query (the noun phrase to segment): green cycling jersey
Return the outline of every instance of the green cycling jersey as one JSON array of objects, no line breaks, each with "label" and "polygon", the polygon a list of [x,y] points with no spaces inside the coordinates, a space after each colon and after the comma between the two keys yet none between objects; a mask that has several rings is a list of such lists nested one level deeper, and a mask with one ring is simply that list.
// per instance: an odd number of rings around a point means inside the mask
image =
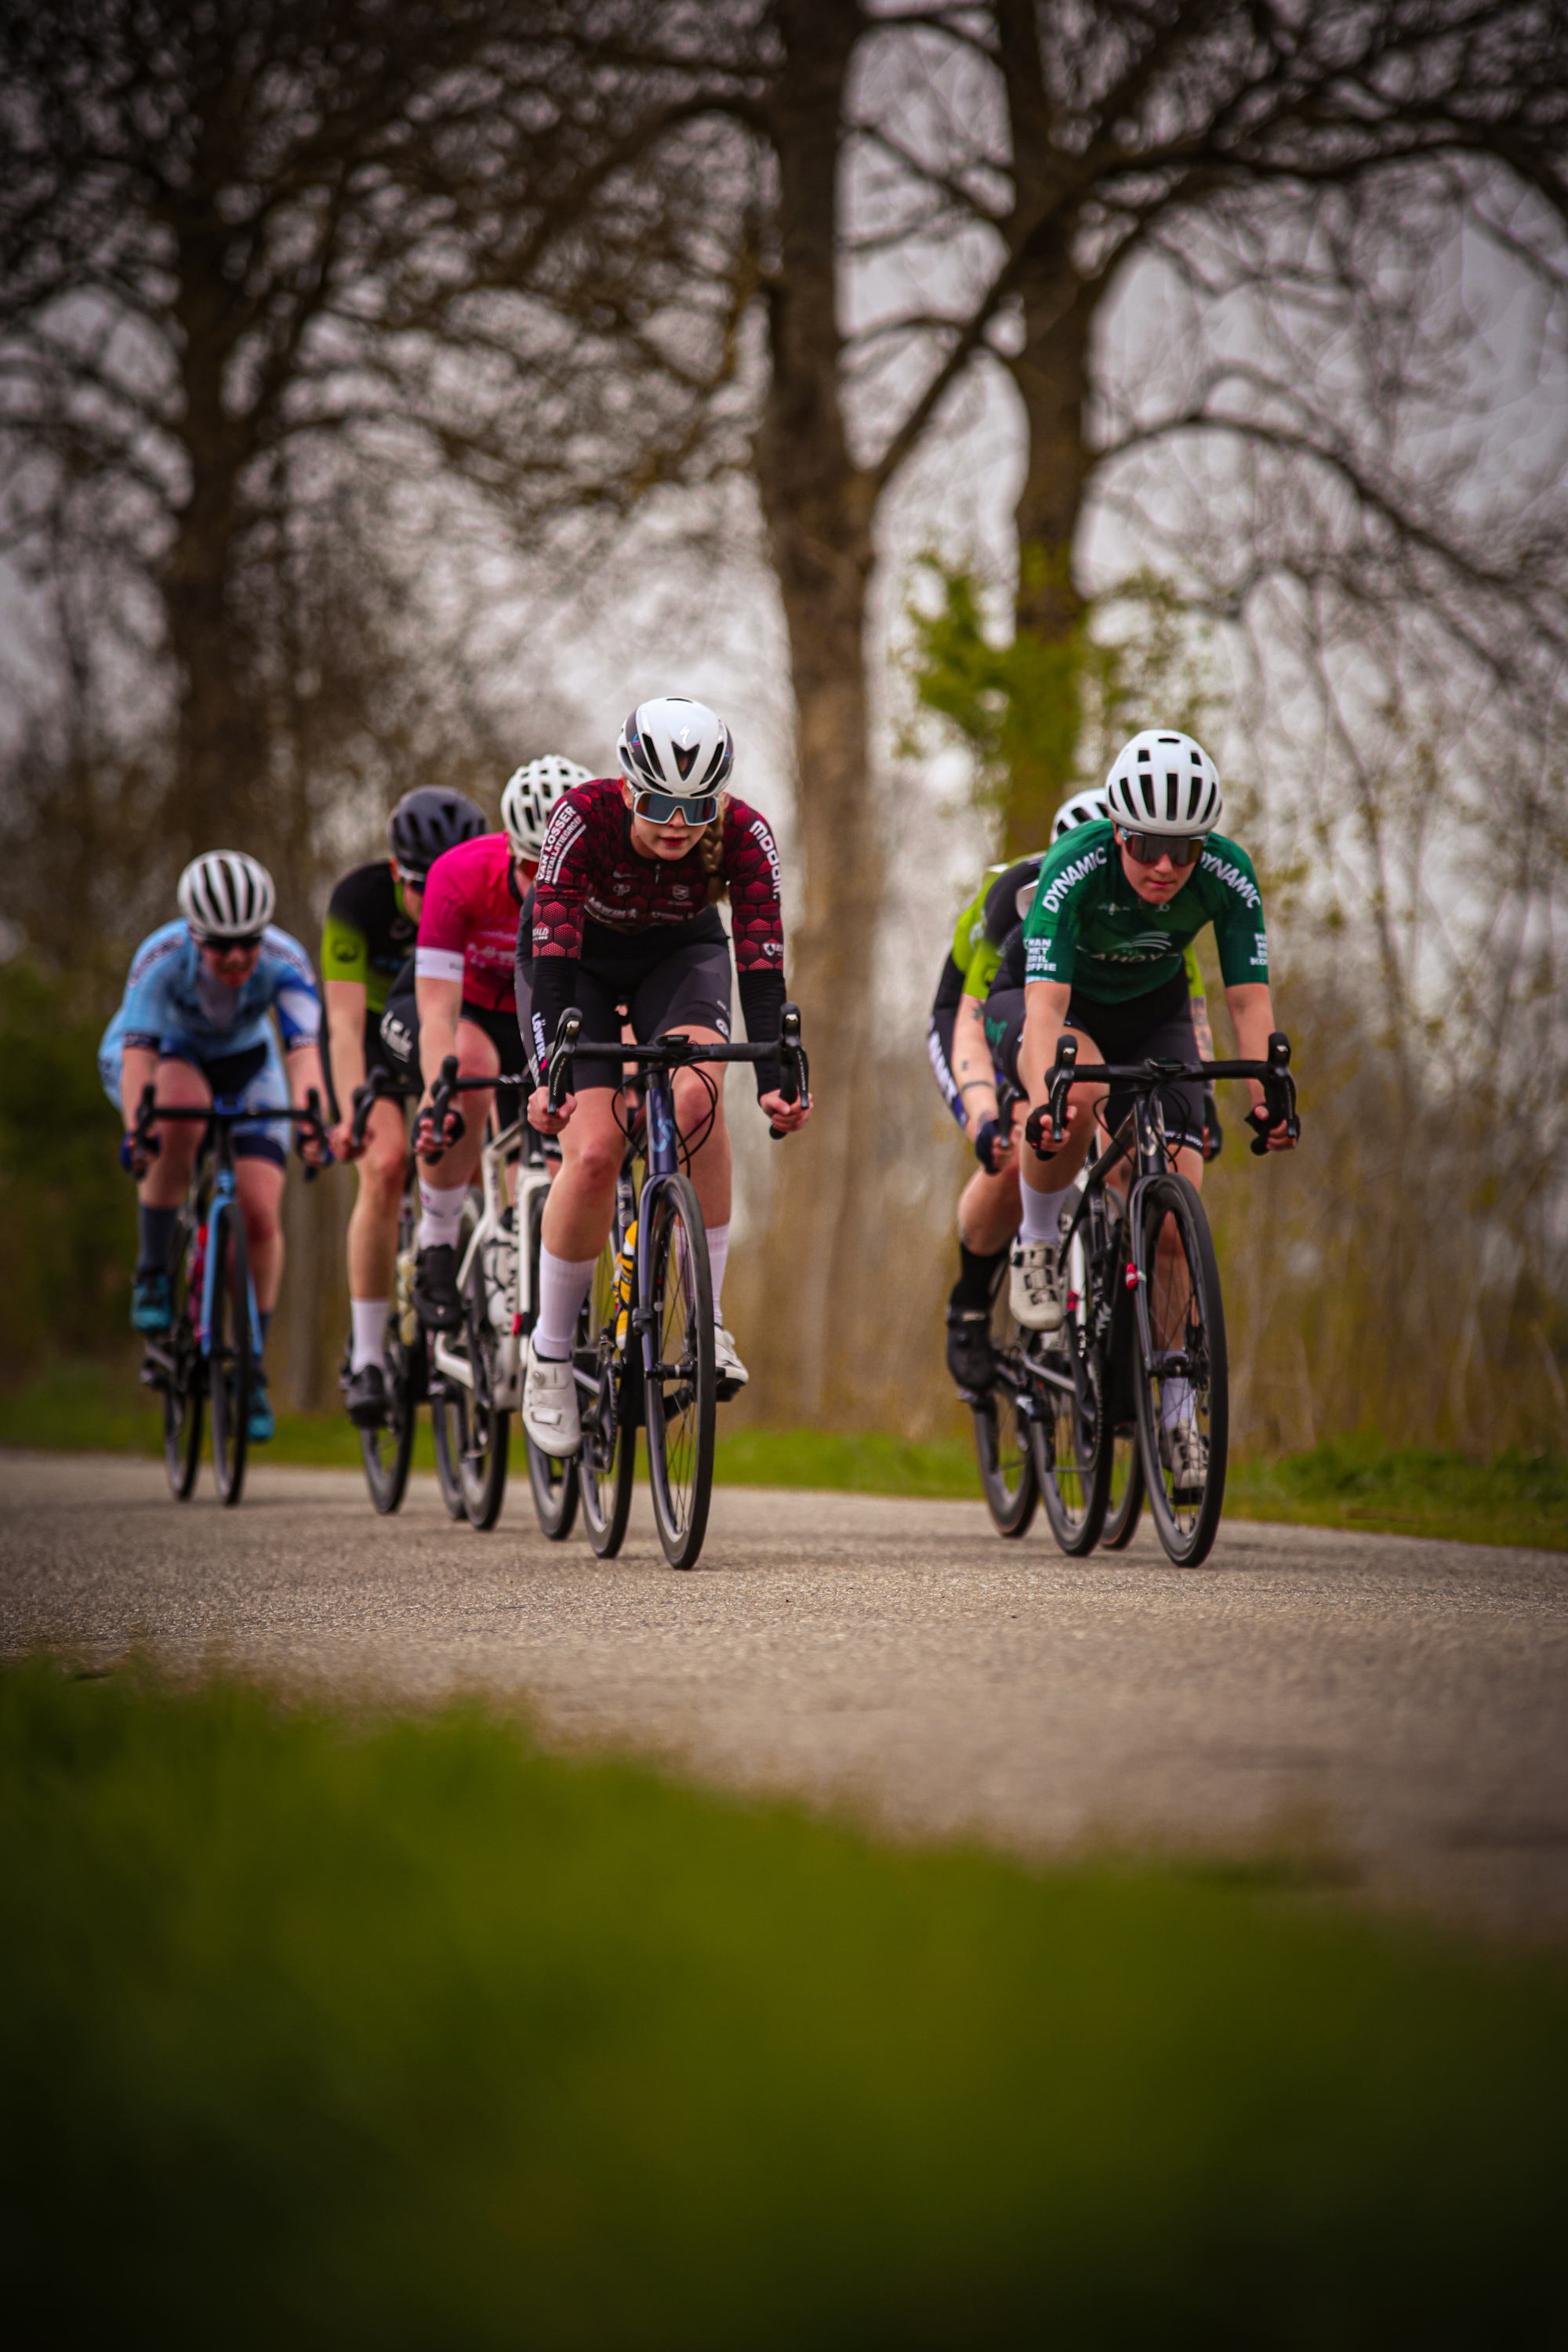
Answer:
[{"label": "green cycling jersey", "polygon": [[1185,962],[1192,980],[1192,941],[1212,921],[1226,986],[1268,982],[1268,956],[1262,898],[1247,853],[1226,837],[1211,834],[1192,874],[1175,897],[1158,906],[1140,898],[1126,877],[1110,823],[1095,823],[1078,827],[1051,850],[1044,862],[1024,930],[1026,979],[1065,982],[1095,1002],[1124,1003],[1173,982]]},{"label": "green cycling jersey", "polygon": [[[977,895],[958,918],[951,954],[962,980],[963,994],[984,1000],[1000,967],[1010,934],[1016,927],[1016,887],[1033,879],[1047,860],[1037,855],[1020,861],[1014,866],[996,865],[988,868]],[[1189,940],[1182,954],[1191,996],[1204,999],[1205,985],[1194,950]],[[1086,828],[1079,828],[1068,838],[1082,841]],[[999,877],[1005,877],[1008,887],[998,887]],[[1092,994],[1106,993],[1097,988],[1087,992]]]}]

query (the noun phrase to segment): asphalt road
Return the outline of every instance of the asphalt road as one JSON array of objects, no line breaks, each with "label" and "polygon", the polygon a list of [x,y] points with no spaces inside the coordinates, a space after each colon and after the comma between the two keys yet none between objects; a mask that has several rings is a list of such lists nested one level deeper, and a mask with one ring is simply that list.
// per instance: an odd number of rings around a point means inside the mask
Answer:
[{"label": "asphalt road", "polygon": [[1568,1933],[1568,1558],[1549,1554],[1236,1523],[1202,1571],[1173,1571],[1145,1529],[1127,1554],[1073,1564],[1058,1555],[1041,1521],[1021,1545],[998,1540],[979,1505],[721,1489],[700,1570],[673,1574],[660,1557],[643,1496],[622,1558],[597,1563],[580,1534],[562,1547],[540,1538],[521,1481],[490,1537],[448,1523],[432,1481],[416,1480],[397,1519],[376,1521],[353,1474],[258,1468],[233,1515],[203,1492],[184,1508],[170,1502],[159,1464],[0,1454],[0,1649],[58,1643],[102,1658],[141,1643],[182,1671],[219,1656],[285,1684],[425,1703],[475,1690],[530,1707],[548,1738],[627,1744],[713,1780],[849,1807],[900,1834],[978,1837],[1033,1856],[1100,1846],[1247,1853],[1278,1840],[1342,1867],[1372,1898],[1531,1936]]}]

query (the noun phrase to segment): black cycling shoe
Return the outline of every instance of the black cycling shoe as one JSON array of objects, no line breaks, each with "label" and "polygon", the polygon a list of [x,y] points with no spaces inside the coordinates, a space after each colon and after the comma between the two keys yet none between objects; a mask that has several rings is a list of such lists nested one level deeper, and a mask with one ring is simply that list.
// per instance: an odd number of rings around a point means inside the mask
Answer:
[{"label": "black cycling shoe", "polygon": [[984,1394],[993,1387],[995,1376],[995,1362],[988,1310],[949,1306],[947,1312],[946,1364],[960,1391],[967,1394]]},{"label": "black cycling shoe", "polygon": [[457,1286],[458,1253],[454,1245],[433,1245],[417,1251],[413,1286],[413,1303],[421,1320],[430,1329],[450,1333],[462,1328],[462,1307]]},{"label": "black cycling shoe", "polygon": [[348,1418],[358,1427],[374,1429],[384,1425],[387,1416],[387,1398],[383,1367],[372,1361],[352,1374],[345,1386],[345,1402]]}]

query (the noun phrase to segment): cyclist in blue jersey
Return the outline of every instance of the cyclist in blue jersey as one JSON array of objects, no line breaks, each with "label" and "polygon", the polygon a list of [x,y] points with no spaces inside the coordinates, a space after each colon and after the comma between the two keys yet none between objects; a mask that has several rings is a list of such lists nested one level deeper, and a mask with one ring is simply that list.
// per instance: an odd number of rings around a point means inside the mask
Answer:
[{"label": "cyclist in blue jersey", "polygon": [[[131,1317],[133,1328],[151,1335],[168,1330],[172,1310],[169,1252],[203,1129],[195,1121],[159,1124],[148,1156],[132,1140],[139,1100],[150,1081],[163,1102],[197,1108],[219,1095],[259,1107],[303,1106],[323,1084],[319,1045],[321,1003],[311,961],[296,940],[270,924],[277,897],[271,877],[257,861],[242,853],[218,852],[199,856],[184,870],[178,887],[179,919],[150,935],[132,959],[122,1002],[100,1045],[99,1065],[103,1086],[123,1118],[122,1161],[139,1179],[139,1248]],[[283,1245],[279,1218],[290,1126],[276,1121],[236,1132],[237,1179],[264,1344],[280,1282]],[[262,1443],[275,1433],[264,1370],[256,1365],[248,1434]],[[303,1145],[308,1158],[319,1160],[321,1149],[312,1138]]]}]

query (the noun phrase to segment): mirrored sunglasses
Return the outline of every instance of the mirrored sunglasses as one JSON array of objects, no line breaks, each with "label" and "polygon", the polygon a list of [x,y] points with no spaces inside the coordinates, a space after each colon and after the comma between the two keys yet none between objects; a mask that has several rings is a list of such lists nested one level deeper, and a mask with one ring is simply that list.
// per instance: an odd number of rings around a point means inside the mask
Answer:
[{"label": "mirrored sunglasses", "polygon": [[1174,866],[1186,867],[1196,862],[1205,845],[1207,835],[1185,837],[1127,831],[1122,834],[1123,843],[1136,862],[1155,866],[1167,854]]},{"label": "mirrored sunglasses", "polygon": [[634,813],[655,824],[668,824],[679,819],[692,829],[700,829],[712,823],[719,812],[719,796],[711,794],[684,799],[651,789],[640,789],[634,793]]}]

